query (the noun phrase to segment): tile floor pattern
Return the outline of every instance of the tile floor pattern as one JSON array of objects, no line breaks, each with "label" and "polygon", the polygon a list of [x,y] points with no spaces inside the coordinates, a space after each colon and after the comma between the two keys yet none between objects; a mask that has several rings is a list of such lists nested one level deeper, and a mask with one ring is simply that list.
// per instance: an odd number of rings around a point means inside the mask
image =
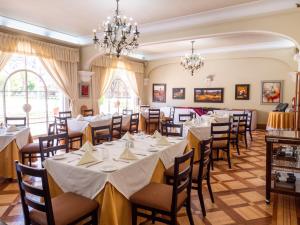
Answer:
[{"label": "tile floor pattern", "polygon": [[[204,190],[207,212],[206,219],[202,215],[197,193],[193,190],[192,197],[192,206],[195,224],[198,225],[224,225],[228,224],[241,225],[248,225],[252,224],[261,225],[268,225],[272,223],[272,205],[265,205],[265,152],[264,131],[256,131],[254,134],[254,139],[249,145],[248,149],[242,148],[240,156],[237,156],[233,147],[234,156],[232,163],[232,169],[228,169],[227,161],[220,161],[215,163],[215,168],[212,174],[212,187],[215,199],[215,204],[211,203],[206,187]],[[18,193],[18,187],[16,183],[6,183],[0,185],[0,218],[10,224],[15,224],[19,225],[23,224],[22,211]],[[180,225],[189,224],[184,210],[179,213],[178,221]]]}]

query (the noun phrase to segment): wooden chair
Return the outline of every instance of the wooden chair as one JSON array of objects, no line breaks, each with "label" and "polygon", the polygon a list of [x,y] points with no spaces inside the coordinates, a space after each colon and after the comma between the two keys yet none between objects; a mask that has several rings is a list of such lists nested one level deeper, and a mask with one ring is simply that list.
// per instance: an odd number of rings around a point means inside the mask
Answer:
[{"label": "wooden chair", "polygon": [[179,122],[185,122],[193,119],[193,114],[191,113],[187,114],[178,114],[179,118]]},{"label": "wooden chair", "polygon": [[[191,225],[194,225],[191,209],[191,187],[193,164],[194,150],[193,150],[181,156],[175,158],[174,173],[174,180],[173,185],[170,185],[158,183],[151,183],[146,186],[139,191],[134,194],[130,197],[130,201],[132,204],[132,225],[137,225],[137,215],[152,220],[152,224],[153,222],[158,221],[166,224],[175,225],[177,224],[177,213],[184,205],[186,208],[187,214]],[[139,209],[149,211],[151,212],[151,215],[139,210]],[[166,216],[170,218],[164,217]]]},{"label": "wooden chair", "polygon": [[248,147],[247,140],[247,127],[248,115],[246,114],[233,114],[231,118],[232,122],[232,126],[231,131],[232,135],[231,136],[231,140],[232,140],[235,145],[236,143],[238,153],[239,155],[239,137],[244,137],[245,144],[246,148]]},{"label": "wooden chair", "polygon": [[[58,150],[61,150],[67,153],[69,152],[68,137],[67,133],[60,133],[62,134],[51,135],[43,137],[39,137],[39,147],[40,151],[41,161],[42,162],[47,158],[55,155]],[[53,142],[57,143],[54,145],[49,145],[49,143],[55,143]]]},{"label": "wooden chair", "polygon": [[[199,145],[200,157],[200,161],[196,163],[193,165],[192,182],[192,189],[193,189],[197,190],[203,216],[205,217],[206,213],[203,195],[203,181],[206,180],[211,200],[214,204],[214,199],[210,181],[210,172],[211,164],[212,150],[211,146],[212,142],[212,138],[208,138],[210,139],[203,140]],[[166,179],[168,184],[172,184],[172,183],[174,179],[174,167],[168,168],[165,172]]]},{"label": "wooden chair", "polygon": [[[36,159],[41,158],[40,151],[40,147],[39,143],[29,143],[20,149],[20,152],[22,160],[22,164],[25,164],[25,160],[28,159],[29,161],[29,166],[32,166],[32,159]],[[55,125],[53,124],[49,124],[48,127],[48,135],[54,135],[55,131]],[[54,144],[54,142],[49,142],[44,144],[47,146],[53,146]]]},{"label": "wooden chair", "polygon": [[150,108],[150,105],[140,105],[140,111],[144,111]]},{"label": "wooden chair", "polygon": [[[25,225],[35,224],[36,225],[67,225],[76,224],[81,221],[88,220],[86,224],[97,225],[98,223],[98,212],[99,204],[94,200],[92,200],[74,193],[67,192],[51,199],[46,170],[42,169],[31,168],[16,162],[16,168],[20,193],[23,211]],[[41,180],[42,187],[36,187],[26,181],[29,176]],[[38,201],[35,199],[43,199],[43,201]]]},{"label": "wooden chair", "polygon": [[125,109],[123,109],[122,114],[123,115],[129,115],[133,114],[133,110]]},{"label": "wooden chair", "polygon": [[94,114],[94,113],[93,109],[86,109],[81,112],[83,112],[83,116],[85,117],[89,116],[93,116]]},{"label": "wooden chair", "polygon": [[129,132],[132,133],[138,133],[139,129],[138,131],[139,127],[139,113],[133,113],[135,114],[131,114],[130,119],[130,123]]},{"label": "wooden chair", "polygon": [[82,146],[83,138],[83,133],[76,131],[69,131],[68,128],[68,124],[67,122],[68,118],[64,117],[55,117],[55,120],[56,134],[67,133],[69,141],[70,149],[73,149],[73,143],[75,142],[79,142],[80,144],[79,148],[80,147]]},{"label": "wooden chair", "polygon": [[[230,168],[231,168],[230,153],[230,141],[231,123],[229,122],[227,123],[212,123],[211,126],[211,136],[213,137],[212,144],[212,151],[216,151],[217,152],[217,156],[216,160],[219,160],[219,152],[220,150],[226,153],[227,155],[227,159],[229,167]],[[211,161],[212,168],[213,170],[214,163],[213,163],[215,159],[212,156],[212,163]]]},{"label": "wooden chair", "polygon": [[5,124],[6,126],[15,125],[17,127],[25,127],[26,125],[26,117],[5,117]]},{"label": "wooden chair", "polygon": [[64,118],[72,118],[72,112],[70,111],[62,111],[60,112],[59,113],[59,117]]},{"label": "wooden chair", "polygon": [[174,119],[175,109],[176,108],[170,107],[170,111],[169,116],[166,116],[164,117],[162,122],[165,123],[169,123],[173,124],[174,123]]},{"label": "wooden chair", "polygon": [[112,140],[111,131],[111,126],[109,125],[105,126],[103,126],[93,127],[91,128],[92,136],[92,143],[93,145],[97,145],[102,143],[106,141],[110,141]]},{"label": "wooden chair", "polygon": [[115,138],[120,139],[122,135],[122,116],[113,116],[112,119],[111,130],[111,134],[112,138]]},{"label": "wooden chair", "polygon": [[247,114],[247,121],[246,132],[248,132],[250,136],[251,140],[252,141],[253,141],[252,130],[252,118],[253,114],[252,116],[253,112],[250,110],[245,110],[244,113]]},{"label": "wooden chair", "polygon": [[149,109],[148,115],[148,119],[147,117],[145,121],[146,123],[146,131],[151,132],[151,125],[153,125],[156,127],[154,128],[160,130],[160,109]]},{"label": "wooden chair", "polygon": [[169,136],[182,137],[183,131],[183,124],[175,124],[167,123],[163,123],[162,126],[162,135],[167,136]]}]

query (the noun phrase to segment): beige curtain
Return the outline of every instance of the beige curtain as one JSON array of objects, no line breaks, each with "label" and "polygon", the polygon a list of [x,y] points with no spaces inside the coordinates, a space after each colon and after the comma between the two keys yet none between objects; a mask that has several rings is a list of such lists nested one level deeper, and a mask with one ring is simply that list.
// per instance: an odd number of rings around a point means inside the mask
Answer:
[{"label": "beige curtain", "polygon": [[54,59],[46,58],[40,58],[44,66],[60,88],[70,100],[70,105],[72,112],[74,116],[78,114],[79,107],[78,100],[78,87],[77,89],[78,82],[78,78],[77,74],[78,68],[77,63],[58,61]]},{"label": "beige curtain", "polygon": [[140,99],[140,104],[143,104],[143,100],[144,96],[143,95],[144,79],[144,74],[142,73],[135,73],[135,78],[137,85],[137,87],[139,95],[138,95]]},{"label": "beige curtain", "polygon": [[10,57],[10,54],[3,52],[0,51],[0,71],[4,68]]},{"label": "beige curtain", "polygon": [[92,101],[93,109],[95,114],[99,114],[99,109],[101,93],[101,79],[106,73],[108,69],[103,67],[92,66],[91,70],[95,73],[92,77],[92,81],[91,79],[92,85]]}]

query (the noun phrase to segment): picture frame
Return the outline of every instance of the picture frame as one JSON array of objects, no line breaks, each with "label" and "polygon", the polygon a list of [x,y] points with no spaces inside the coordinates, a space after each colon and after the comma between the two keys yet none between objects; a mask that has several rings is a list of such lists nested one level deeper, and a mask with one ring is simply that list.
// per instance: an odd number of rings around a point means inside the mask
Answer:
[{"label": "picture frame", "polygon": [[277,104],[282,103],[283,97],[283,80],[265,80],[261,82],[261,104]]},{"label": "picture frame", "polygon": [[80,82],[79,85],[79,97],[82,98],[89,98],[90,96],[90,84],[85,82]]},{"label": "picture frame", "polygon": [[173,88],[172,91],[172,98],[175,99],[180,100],[184,100],[185,98],[185,88]]},{"label": "picture frame", "polygon": [[223,103],[224,101],[224,88],[194,88],[194,102],[211,103]]},{"label": "picture frame", "polygon": [[161,84],[156,83],[158,84],[153,84],[152,95],[152,101],[155,102],[166,103],[166,93],[167,89],[166,88],[166,84],[160,83]]},{"label": "picture frame", "polygon": [[235,87],[235,100],[249,100],[250,98],[250,84],[236,84]]}]

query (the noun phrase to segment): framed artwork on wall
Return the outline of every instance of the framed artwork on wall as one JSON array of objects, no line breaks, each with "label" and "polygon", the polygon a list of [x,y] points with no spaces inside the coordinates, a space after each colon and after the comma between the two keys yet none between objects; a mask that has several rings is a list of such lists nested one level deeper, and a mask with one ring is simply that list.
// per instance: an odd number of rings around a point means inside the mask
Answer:
[{"label": "framed artwork on wall", "polygon": [[235,87],[235,99],[238,100],[249,100],[250,98],[250,84],[236,84]]},{"label": "framed artwork on wall", "polygon": [[158,102],[165,103],[166,101],[166,84],[153,84],[153,88],[152,99],[153,102]]},{"label": "framed artwork on wall", "polygon": [[82,98],[89,98],[90,96],[90,84],[88,83],[83,82],[79,83],[79,97]]},{"label": "framed artwork on wall", "polygon": [[261,82],[261,104],[278,104],[282,102],[283,96],[283,81],[281,80],[266,80]]},{"label": "framed artwork on wall", "polygon": [[185,98],[185,88],[173,88],[172,91],[172,97],[173,99],[177,99],[184,100]]},{"label": "framed artwork on wall", "polygon": [[211,103],[223,103],[224,101],[224,88],[194,88],[194,102]]}]

